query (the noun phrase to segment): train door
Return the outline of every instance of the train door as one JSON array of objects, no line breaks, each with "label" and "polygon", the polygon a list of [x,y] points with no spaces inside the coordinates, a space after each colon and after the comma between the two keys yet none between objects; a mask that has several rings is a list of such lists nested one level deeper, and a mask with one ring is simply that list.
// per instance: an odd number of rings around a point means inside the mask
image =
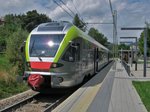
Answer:
[{"label": "train door", "polygon": [[98,48],[94,48],[94,73],[97,73],[98,71],[98,67],[99,57]]},{"label": "train door", "polygon": [[96,72],[98,72],[98,69],[100,68],[98,68],[99,56],[98,48],[96,48]]},{"label": "train door", "polygon": [[76,76],[78,77],[82,75],[82,68],[81,55],[82,41],[82,39],[80,38],[76,39],[73,41],[72,47],[73,46],[75,46],[74,56],[75,62],[75,68],[74,68],[76,72]]}]

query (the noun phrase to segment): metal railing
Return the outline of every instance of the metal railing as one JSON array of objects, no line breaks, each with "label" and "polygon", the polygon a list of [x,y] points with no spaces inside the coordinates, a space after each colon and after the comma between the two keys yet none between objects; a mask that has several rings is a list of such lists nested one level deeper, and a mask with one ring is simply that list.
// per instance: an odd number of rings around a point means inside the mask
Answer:
[{"label": "metal railing", "polygon": [[130,67],[125,61],[122,61],[122,64],[124,67],[129,76],[131,76],[131,72]]}]

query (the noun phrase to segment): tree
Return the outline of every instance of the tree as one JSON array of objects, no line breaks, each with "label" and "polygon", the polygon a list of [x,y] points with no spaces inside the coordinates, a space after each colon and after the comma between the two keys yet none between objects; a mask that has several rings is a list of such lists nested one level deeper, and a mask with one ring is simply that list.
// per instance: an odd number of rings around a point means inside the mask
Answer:
[{"label": "tree", "polygon": [[35,28],[35,27],[41,23],[48,22],[52,20],[44,14],[40,14],[35,10],[31,11],[29,11],[25,14],[16,15],[12,14],[5,15],[4,20],[5,20],[5,24],[4,25],[0,27],[0,52],[5,52],[7,44],[6,40],[15,32],[19,30],[17,29],[23,29],[28,31],[29,32]]},{"label": "tree", "polygon": [[36,12],[38,11],[34,10],[33,11],[29,11],[25,14],[27,15],[23,15],[20,17],[23,23],[22,26],[22,28],[26,29],[28,32],[32,32],[30,31],[32,30],[38,25],[45,22],[51,22],[51,19],[44,14],[40,14]]},{"label": "tree", "polygon": [[107,38],[101,33],[96,29],[94,28],[90,28],[89,32],[87,33],[97,41],[103,45],[106,46],[108,45]]},{"label": "tree", "polygon": [[131,47],[125,44],[120,44],[118,47],[119,50],[122,50],[120,49],[125,50],[129,50],[130,48]]},{"label": "tree", "polygon": [[4,25],[0,27],[0,52],[5,52],[6,46],[6,41],[11,34],[16,31],[17,31],[17,29],[21,27],[21,22],[19,18],[16,17],[18,16],[11,14],[9,14],[4,17],[5,23]]},{"label": "tree", "polygon": [[[138,46],[141,53],[144,54],[144,31],[143,31],[140,36],[138,43]],[[147,44],[147,55],[150,56],[150,29],[148,29],[148,33]]]},{"label": "tree", "polygon": [[19,29],[10,36],[9,37],[7,40],[6,55],[7,58],[12,64],[16,64],[18,60],[21,60],[20,49],[19,49],[21,45],[26,39],[29,33],[26,31],[20,28],[21,29]]},{"label": "tree", "polygon": [[81,20],[80,19],[78,15],[79,14],[76,14],[73,20],[73,24],[79,28],[83,31],[87,30],[86,29],[86,24]]},{"label": "tree", "polygon": [[5,15],[4,19],[5,23],[4,25],[0,26],[0,52],[5,52],[5,56],[9,62],[12,68],[9,68],[15,72],[11,73],[12,74],[18,74],[22,72],[24,67],[23,64],[22,55],[21,57],[20,49],[19,49],[24,40],[26,40],[27,37],[30,31],[34,29],[35,27],[41,23],[47,22],[52,20],[44,14],[40,14],[35,10],[32,11],[29,11],[25,14],[16,15],[12,14]]},{"label": "tree", "polygon": [[4,19],[5,21],[4,28],[5,28],[11,32],[15,32],[20,26],[21,28],[21,22],[20,18],[17,17],[19,16],[12,14],[7,14],[9,15],[5,15]]},{"label": "tree", "polygon": [[27,37],[29,33],[26,31],[20,28],[21,29],[19,29],[11,35],[9,37],[7,40],[6,54],[5,55],[7,59],[10,63],[12,66],[16,68],[14,72],[17,74],[21,74],[24,70],[24,66],[23,61],[25,60],[23,60],[21,55],[20,48],[22,44]]}]

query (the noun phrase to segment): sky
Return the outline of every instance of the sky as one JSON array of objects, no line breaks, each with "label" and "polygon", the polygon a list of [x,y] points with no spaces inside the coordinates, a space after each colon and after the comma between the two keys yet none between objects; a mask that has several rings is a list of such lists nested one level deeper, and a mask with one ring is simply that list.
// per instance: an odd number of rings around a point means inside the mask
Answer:
[{"label": "sky", "polygon": [[[141,31],[121,31],[120,28],[123,27],[144,27],[145,25],[145,21],[150,22],[150,9],[149,4],[150,6],[150,0],[111,0],[112,4],[113,10],[117,10],[117,37],[125,36],[136,37],[140,37]],[[67,14],[64,10],[55,4],[53,0],[0,0],[0,16],[2,17],[7,14],[22,14],[27,12],[28,11],[32,10],[36,10],[40,13],[43,13],[50,17],[52,20],[59,21],[68,21],[72,22],[73,18]],[[69,7],[74,13],[78,13],[82,19],[86,22],[98,22],[111,23],[112,21],[112,17],[110,9],[109,0],[63,0],[67,7]],[[105,35],[108,39],[108,41],[112,42],[113,33],[113,29],[112,24],[99,24],[95,25],[89,24],[91,25],[87,25],[89,30],[90,26],[96,28]],[[64,7],[63,2],[62,4],[60,0],[54,0],[61,4],[62,7]]]}]

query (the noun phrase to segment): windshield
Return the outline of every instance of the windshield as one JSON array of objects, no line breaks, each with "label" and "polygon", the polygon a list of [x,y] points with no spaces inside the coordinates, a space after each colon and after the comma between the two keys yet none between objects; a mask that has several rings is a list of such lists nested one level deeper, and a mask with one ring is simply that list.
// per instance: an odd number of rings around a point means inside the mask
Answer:
[{"label": "windshield", "polygon": [[56,34],[34,34],[36,35],[31,35],[30,43],[29,48],[29,52],[31,57],[54,57],[57,51],[62,40],[64,36],[64,34],[58,34],[60,35]]}]

